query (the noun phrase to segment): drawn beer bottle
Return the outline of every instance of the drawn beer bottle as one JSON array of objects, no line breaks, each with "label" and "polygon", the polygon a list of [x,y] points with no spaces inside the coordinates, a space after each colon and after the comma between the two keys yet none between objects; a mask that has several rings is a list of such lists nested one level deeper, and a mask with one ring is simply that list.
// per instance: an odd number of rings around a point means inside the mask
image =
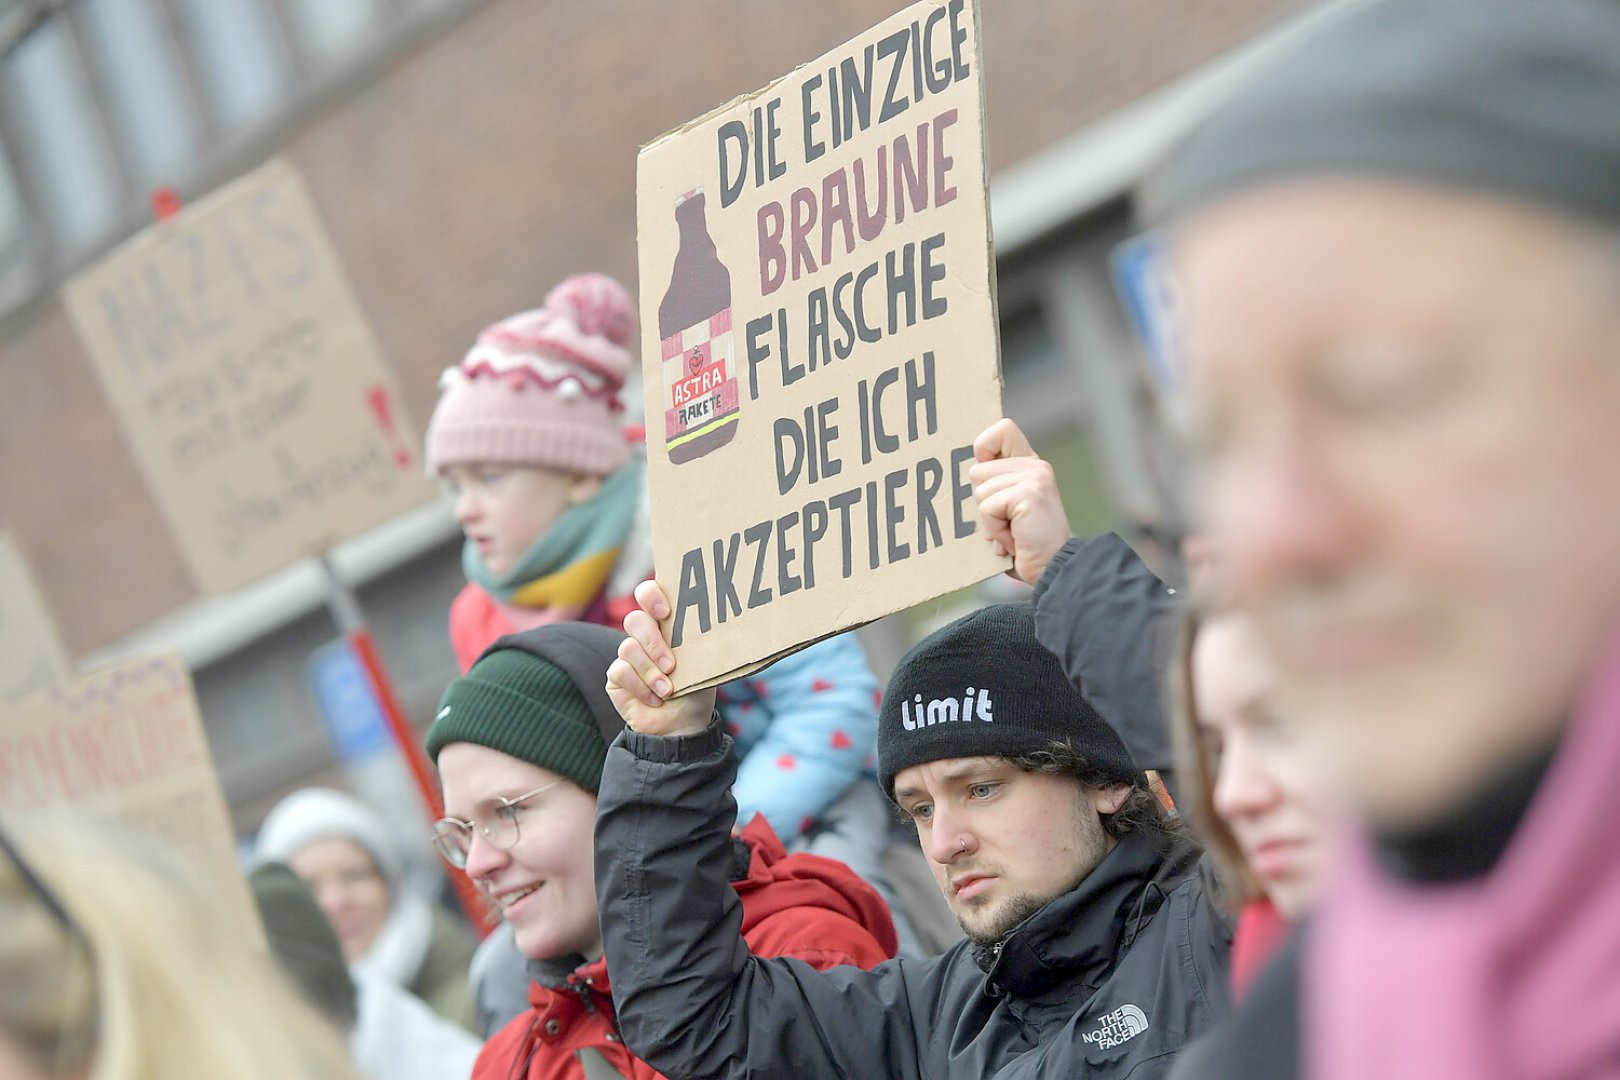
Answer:
[{"label": "drawn beer bottle", "polygon": [[698,458],[730,442],[736,432],[739,415],[739,391],[732,323],[730,274],[720,260],[706,224],[704,192],[701,187],[680,196],[674,203],[679,242],[669,285],[658,310],[667,453],[671,463],[678,464]]}]

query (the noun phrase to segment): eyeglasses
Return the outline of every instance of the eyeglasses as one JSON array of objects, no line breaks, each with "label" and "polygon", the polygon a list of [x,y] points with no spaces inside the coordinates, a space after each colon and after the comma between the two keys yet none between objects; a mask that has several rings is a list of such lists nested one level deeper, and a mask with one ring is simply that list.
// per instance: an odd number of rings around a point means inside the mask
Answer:
[{"label": "eyeglasses", "polygon": [[508,850],[517,844],[520,838],[518,810],[525,802],[558,785],[562,781],[553,781],[515,798],[498,797],[490,808],[471,821],[445,817],[435,823],[433,838],[436,847],[447,862],[459,869],[465,869],[475,829],[493,846],[502,850]]}]

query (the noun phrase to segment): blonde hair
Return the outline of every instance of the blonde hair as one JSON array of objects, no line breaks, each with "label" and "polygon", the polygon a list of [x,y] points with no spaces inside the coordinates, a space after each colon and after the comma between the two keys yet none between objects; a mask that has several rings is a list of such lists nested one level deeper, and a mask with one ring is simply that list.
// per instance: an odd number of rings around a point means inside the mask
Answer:
[{"label": "blonde hair", "polygon": [[153,843],[111,827],[51,819],[0,818],[0,826],[16,852],[0,853],[0,1028],[49,1076],[83,1077],[87,1080],[164,1080],[188,1076],[252,1080],[360,1080],[338,1029],[308,1007],[260,947],[243,939],[237,924],[192,885],[181,867]]}]

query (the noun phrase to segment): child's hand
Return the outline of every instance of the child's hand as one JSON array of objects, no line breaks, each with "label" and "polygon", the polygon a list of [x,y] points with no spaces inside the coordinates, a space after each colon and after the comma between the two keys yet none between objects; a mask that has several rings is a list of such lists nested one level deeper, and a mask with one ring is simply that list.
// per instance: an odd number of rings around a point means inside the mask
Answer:
[{"label": "child's hand", "polygon": [[642,582],[634,593],[639,608],[625,617],[624,628],[627,636],[618,649],[618,658],[608,667],[606,691],[627,725],[637,732],[665,736],[692,734],[706,729],[713,714],[716,692],[711,688],[670,698],[675,660],[658,624],[660,619],[668,618],[670,609],[666,596],[655,581]]}]

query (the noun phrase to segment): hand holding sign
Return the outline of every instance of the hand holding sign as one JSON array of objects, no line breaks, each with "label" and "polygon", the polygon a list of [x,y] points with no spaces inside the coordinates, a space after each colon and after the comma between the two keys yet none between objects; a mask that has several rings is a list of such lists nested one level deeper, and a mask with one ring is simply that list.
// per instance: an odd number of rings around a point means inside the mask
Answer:
[{"label": "hand holding sign", "polygon": [[1036,455],[1026,436],[1012,420],[1003,418],[984,431],[974,442],[975,463],[969,470],[981,522],[995,554],[1013,556],[1012,574],[1031,586],[1037,583],[1054,556],[1070,536],[1070,529],[1051,465]]},{"label": "hand holding sign", "polygon": [[738,678],[812,641],[983,580],[1007,567],[979,538],[968,473],[973,437],[1000,414],[999,353],[985,167],[978,5],[972,0],[922,0],[802,68],[644,146],[638,157],[638,221],[646,414],[664,433],[650,436],[648,469],[655,564],[670,609],[660,636],[679,659],[679,674],[664,673],[675,692]]},{"label": "hand holding sign", "polygon": [[677,698],[670,698],[675,665],[673,652],[658,623],[670,616],[670,606],[660,586],[651,580],[638,586],[634,595],[641,610],[633,611],[624,619],[625,638],[608,670],[607,693],[632,731],[663,736],[694,734],[706,728],[715,708],[716,692],[713,688],[694,691]]}]

